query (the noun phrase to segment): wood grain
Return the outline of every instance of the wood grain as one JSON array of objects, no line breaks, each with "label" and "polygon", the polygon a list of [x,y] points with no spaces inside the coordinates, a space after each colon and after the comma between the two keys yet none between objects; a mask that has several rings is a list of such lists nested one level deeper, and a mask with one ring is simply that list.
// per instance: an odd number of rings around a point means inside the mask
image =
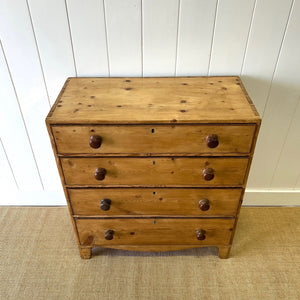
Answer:
[{"label": "wood grain", "polygon": [[[154,188],[111,188],[89,189],[74,189],[70,188],[68,191],[74,215],[120,216],[137,215],[172,215],[215,216],[235,216],[236,211],[240,198],[242,189],[188,189],[178,188],[174,189]],[[100,204],[102,199],[111,199],[110,209],[107,211],[100,210]],[[210,207],[206,212],[199,209],[199,200],[206,199],[209,201]]]},{"label": "wood grain", "polygon": [[[244,182],[244,176],[248,163],[248,158],[146,158],[117,158],[113,157],[99,158],[74,158],[62,157],[61,162],[65,178],[66,185],[99,186],[113,185],[150,186],[242,186]],[[205,181],[203,177],[203,170],[209,167],[214,170],[214,179],[210,181]],[[106,172],[104,181],[99,181],[94,178],[96,168],[104,168]]]},{"label": "wood grain", "polygon": [[[108,125],[78,126],[57,126],[53,127],[53,133],[59,154],[124,154],[128,153],[133,155],[152,154],[183,154],[192,153],[203,156],[206,155],[244,155],[249,153],[251,149],[252,140],[255,129],[255,125],[229,125],[225,126],[219,125],[175,125],[171,126],[163,125],[140,125],[122,126],[118,125],[112,126]],[[206,137],[215,133],[218,137],[219,145],[215,148],[208,148]],[[96,149],[92,148],[89,143],[91,136],[99,136],[103,139],[100,147]]]},{"label": "wood grain", "polygon": [[136,251],[155,252],[160,252],[173,251],[180,250],[197,248],[204,247],[209,247],[206,245],[199,245],[193,244],[195,245],[115,245],[111,246],[109,245],[105,245],[105,248],[119,249],[132,251]]},{"label": "wood grain", "polygon": [[[234,219],[159,219],[151,218],[149,219],[75,219],[79,234],[80,244],[86,246],[119,245],[174,245],[178,244],[193,245],[219,245],[217,244],[228,245],[234,223]],[[206,240],[198,241],[195,231],[203,228],[206,232]],[[104,239],[105,231],[110,229],[114,231],[114,236],[112,240]]]},{"label": "wood grain", "polygon": [[[88,78],[68,79],[46,120],[60,172],[82,258],[91,258],[91,247],[100,246],[130,250],[161,251],[208,246],[218,246],[220,259],[228,257],[260,124],[260,118],[239,77],[199,77],[195,78]],[[179,111],[184,117],[173,117]]]},{"label": "wood grain", "polygon": [[175,78],[70,78],[62,96],[57,99],[59,102],[52,114],[48,116],[47,122],[61,124],[71,123],[76,124],[132,124],[139,123],[143,124],[164,123],[242,123],[255,123],[259,118],[250,106],[239,81],[239,77],[177,77]]},{"label": "wood grain", "polygon": [[230,251],[231,249],[231,245],[226,245],[228,246],[221,246],[217,247],[219,248],[219,258],[224,259],[228,258],[229,256]]},{"label": "wood grain", "polygon": [[92,253],[92,249],[91,247],[87,247],[81,246],[79,244],[79,252],[82,259],[90,259],[92,254],[91,251]]}]

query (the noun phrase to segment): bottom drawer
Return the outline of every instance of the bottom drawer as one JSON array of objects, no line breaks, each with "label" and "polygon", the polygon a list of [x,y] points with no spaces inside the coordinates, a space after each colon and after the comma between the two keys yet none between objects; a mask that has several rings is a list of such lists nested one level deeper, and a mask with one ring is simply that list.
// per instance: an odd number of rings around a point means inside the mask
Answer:
[{"label": "bottom drawer", "polygon": [[120,219],[76,219],[76,223],[79,236],[80,244],[84,246],[125,245],[225,245],[229,244],[232,231],[234,224],[234,219],[207,219],[185,218],[139,218],[131,219],[124,218]]}]

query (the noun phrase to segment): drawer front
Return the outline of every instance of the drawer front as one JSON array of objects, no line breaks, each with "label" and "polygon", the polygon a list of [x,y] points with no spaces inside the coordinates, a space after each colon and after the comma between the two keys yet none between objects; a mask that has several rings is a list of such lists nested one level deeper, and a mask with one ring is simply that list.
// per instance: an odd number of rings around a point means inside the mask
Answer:
[{"label": "drawer front", "polygon": [[[99,186],[114,185],[149,186],[234,186],[243,184],[246,170],[248,162],[248,158],[115,158],[111,157],[105,158],[72,158],[62,157],[61,162],[64,173],[65,180],[67,185],[84,185]],[[95,177],[103,180],[97,180]]]},{"label": "drawer front", "polygon": [[175,188],[171,189],[165,188],[101,188],[97,189],[68,189],[68,193],[70,198],[74,215],[104,215],[108,216],[123,215],[181,215],[208,216],[212,215],[225,216],[235,216],[241,194],[242,189],[207,189]]},{"label": "drawer front", "polygon": [[[118,245],[178,245],[182,244],[189,245],[220,245],[229,244],[235,219],[165,219],[167,218],[128,219],[77,219],[76,223],[79,236],[80,244],[85,246]],[[205,238],[201,240],[197,238],[197,233],[201,238]],[[113,238],[109,240],[105,238]]]},{"label": "drawer front", "polygon": [[[165,125],[132,125],[114,126],[110,125],[78,126],[53,126],[52,129],[57,147],[58,153],[69,154],[164,154],[170,153],[177,154],[188,154],[190,153],[208,155],[232,154],[236,155],[250,153],[252,141],[255,129],[255,125],[178,125],[171,126]],[[211,137],[207,139],[211,135],[217,135],[217,142]],[[90,146],[91,136],[92,141]],[[96,136],[101,137],[97,139]]]}]

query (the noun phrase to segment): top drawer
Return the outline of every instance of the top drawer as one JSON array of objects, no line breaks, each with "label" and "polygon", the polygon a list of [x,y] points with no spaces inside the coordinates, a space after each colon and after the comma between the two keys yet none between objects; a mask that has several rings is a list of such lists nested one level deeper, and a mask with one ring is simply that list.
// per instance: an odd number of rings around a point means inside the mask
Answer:
[{"label": "top drawer", "polygon": [[57,148],[58,154],[109,154],[122,155],[126,154],[141,155],[147,155],[152,154],[161,155],[165,154],[218,155],[239,155],[248,154],[251,150],[252,140],[255,129],[255,125],[249,125],[60,125],[51,126],[53,133]]}]

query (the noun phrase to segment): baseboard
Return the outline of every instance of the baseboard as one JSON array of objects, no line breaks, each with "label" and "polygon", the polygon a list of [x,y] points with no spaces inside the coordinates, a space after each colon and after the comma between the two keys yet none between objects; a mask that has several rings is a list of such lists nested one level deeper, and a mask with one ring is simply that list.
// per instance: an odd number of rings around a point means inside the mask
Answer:
[{"label": "baseboard", "polygon": [[0,205],[5,206],[65,206],[66,202],[64,194],[62,190],[56,191],[46,191],[40,190],[42,191],[9,191],[5,192],[1,191]]},{"label": "baseboard", "polygon": [[[62,190],[54,191],[6,191],[1,190],[0,205],[5,206],[66,206],[66,201]],[[296,190],[281,190],[251,189],[247,189],[244,197],[243,206],[300,206],[300,189]]]},{"label": "baseboard", "polygon": [[243,206],[300,206],[300,189],[288,190],[281,190],[269,189],[271,190],[263,189],[246,189],[245,195],[244,197]]}]

